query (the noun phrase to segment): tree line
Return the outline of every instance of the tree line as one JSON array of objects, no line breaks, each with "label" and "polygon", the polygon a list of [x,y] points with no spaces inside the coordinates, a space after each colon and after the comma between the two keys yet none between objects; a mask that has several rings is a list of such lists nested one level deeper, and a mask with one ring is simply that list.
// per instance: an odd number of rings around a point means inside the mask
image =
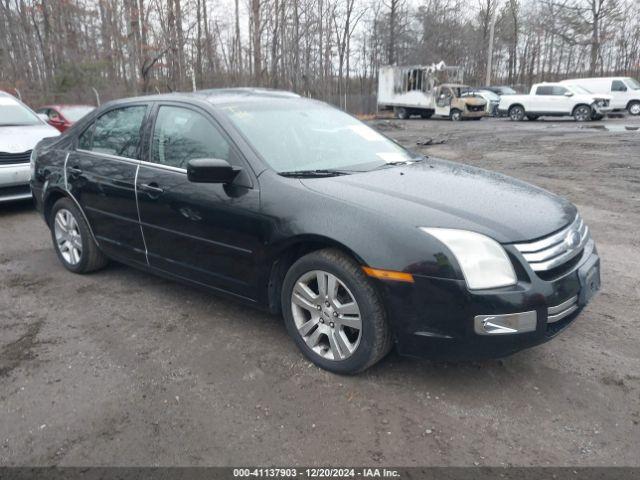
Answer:
[{"label": "tree line", "polygon": [[640,73],[640,0],[0,0],[0,88],[20,95],[29,103],[56,102],[92,102],[139,94],[232,86],[256,86],[285,89],[332,102],[352,111],[363,112],[374,110],[378,67],[389,64],[408,65],[440,62],[464,67],[466,83],[479,86],[487,82],[512,85],[522,89],[537,81],[551,81],[571,76],[636,75]]}]

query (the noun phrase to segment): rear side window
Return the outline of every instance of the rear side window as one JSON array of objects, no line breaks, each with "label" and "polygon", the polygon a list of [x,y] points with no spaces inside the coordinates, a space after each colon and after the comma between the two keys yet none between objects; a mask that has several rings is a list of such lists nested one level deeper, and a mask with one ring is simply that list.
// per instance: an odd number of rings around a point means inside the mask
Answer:
[{"label": "rear side window", "polygon": [[611,91],[616,92],[623,92],[627,91],[627,88],[623,81],[617,80],[613,80],[612,82]]},{"label": "rear side window", "polygon": [[198,158],[221,159],[235,163],[231,157],[232,149],[219,130],[205,117],[199,113],[185,108],[169,106],[160,106],[153,133],[152,148],[152,162],[179,168],[186,168],[189,160]]},{"label": "rear side window", "polygon": [[78,147],[81,149],[133,159],[139,159],[139,147],[141,136],[141,128],[145,117],[147,106],[132,106],[112,110],[99,117],[94,124],[84,131],[80,137]]},{"label": "rear side window", "polygon": [[549,86],[539,86],[536,91],[536,95],[553,95],[553,87]]}]

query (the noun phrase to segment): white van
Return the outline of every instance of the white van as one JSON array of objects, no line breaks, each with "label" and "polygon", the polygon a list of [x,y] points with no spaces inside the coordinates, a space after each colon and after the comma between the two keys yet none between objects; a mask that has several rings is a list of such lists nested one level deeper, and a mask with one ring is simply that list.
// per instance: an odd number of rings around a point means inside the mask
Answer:
[{"label": "white van", "polygon": [[626,110],[632,115],[640,115],[640,83],[632,77],[603,77],[601,78],[582,78],[563,80],[561,83],[580,86],[594,93],[604,93],[612,96],[611,107],[615,110]]}]

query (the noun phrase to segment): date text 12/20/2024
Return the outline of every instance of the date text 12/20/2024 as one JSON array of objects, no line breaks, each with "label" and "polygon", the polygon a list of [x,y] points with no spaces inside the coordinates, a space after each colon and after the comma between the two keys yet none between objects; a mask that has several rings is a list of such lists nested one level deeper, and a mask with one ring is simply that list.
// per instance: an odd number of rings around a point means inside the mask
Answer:
[{"label": "date text 12/20/2024", "polygon": [[233,469],[233,478],[294,478],[298,477],[319,478],[400,478],[400,472],[394,469],[380,468],[279,468],[274,467],[270,468],[239,468]]}]

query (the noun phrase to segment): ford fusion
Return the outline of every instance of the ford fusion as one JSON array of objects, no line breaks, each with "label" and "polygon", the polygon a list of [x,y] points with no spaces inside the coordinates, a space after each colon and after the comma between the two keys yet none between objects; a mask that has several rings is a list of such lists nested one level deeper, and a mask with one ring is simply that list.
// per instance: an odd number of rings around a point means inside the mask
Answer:
[{"label": "ford fusion", "polygon": [[303,354],[320,367],[339,373],[358,373],[377,362],[394,347],[400,354],[433,358],[456,359],[503,356],[549,340],[571,323],[600,286],[599,258],[588,228],[573,204],[542,189],[496,173],[412,153],[348,115],[328,105],[284,92],[250,89],[227,89],[126,99],[106,104],[74,125],[62,137],[41,141],[32,155],[32,187],[36,204],[50,229],[54,248],[62,265],[74,273],[87,273],[104,267],[111,259],[240,300],[283,316],[288,331]]}]

